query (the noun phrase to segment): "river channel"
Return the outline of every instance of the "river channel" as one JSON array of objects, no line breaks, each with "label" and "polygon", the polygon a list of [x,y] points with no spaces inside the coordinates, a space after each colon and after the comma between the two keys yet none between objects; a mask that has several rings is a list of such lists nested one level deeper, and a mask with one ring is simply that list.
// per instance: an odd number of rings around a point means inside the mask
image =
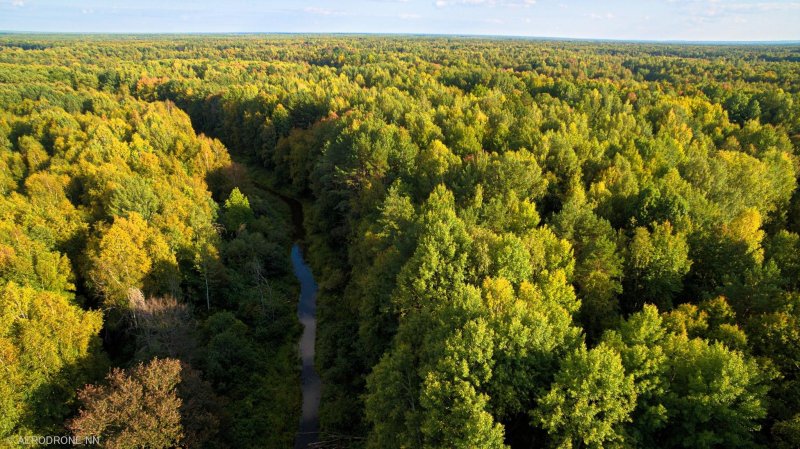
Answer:
[{"label": "river channel", "polygon": [[298,243],[294,243],[291,252],[291,259],[294,271],[301,287],[298,305],[298,318],[303,327],[303,331],[299,345],[299,349],[301,361],[302,405],[302,411],[298,433],[295,444],[295,449],[306,449],[309,445],[318,441],[319,431],[319,407],[321,395],[321,381],[315,370],[314,364],[316,333],[316,307],[317,285],[310,269],[303,258],[302,251]]},{"label": "river channel", "polygon": [[316,334],[316,301],[318,288],[310,268],[304,259],[300,242],[304,240],[305,234],[302,204],[294,198],[284,195],[261,183],[255,182],[256,186],[276,196],[286,203],[290,209],[292,225],[292,237],[295,241],[291,249],[291,262],[294,273],[300,285],[300,295],[298,303],[297,316],[303,327],[303,331],[299,344],[299,353],[301,361],[301,376],[302,406],[299,427],[295,442],[294,449],[307,449],[319,441],[319,411],[321,396],[321,380],[314,367]]}]

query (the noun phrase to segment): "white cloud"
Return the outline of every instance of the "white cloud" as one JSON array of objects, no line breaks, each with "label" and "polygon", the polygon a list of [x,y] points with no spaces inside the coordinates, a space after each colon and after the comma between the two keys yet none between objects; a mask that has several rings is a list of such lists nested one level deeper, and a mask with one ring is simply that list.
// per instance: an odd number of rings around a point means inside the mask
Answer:
[{"label": "white cloud", "polygon": [[422,17],[418,14],[408,13],[403,13],[398,15],[398,17],[404,20],[412,20],[419,19]]},{"label": "white cloud", "polygon": [[516,7],[529,7],[535,4],[537,0],[435,0],[434,5],[440,8],[452,6],[488,6],[493,7],[497,6]]},{"label": "white cloud", "polygon": [[341,11],[324,8],[321,8],[312,6],[303,8],[303,11],[309,14],[319,15],[326,16],[341,16],[346,14],[345,12]]},{"label": "white cloud", "polygon": [[757,2],[710,0],[667,0],[668,3],[679,5],[684,15],[699,23],[707,22],[727,18],[733,18],[735,22],[742,23],[742,14],[751,14],[785,12],[796,12],[800,11],[800,2]]},{"label": "white cloud", "polygon": [[596,20],[611,20],[615,18],[615,14],[608,12],[607,13],[601,14],[595,13],[591,13],[588,15],[591,19]]},{"label": "white cloud", "polygon": [[25,6],[25,0],[12,0],[11,3],[12,6],[17,7],[21,7]]},{"label": "white cloud", "polygon": [[741,11],[760,12],[800,10],[800,2],[758,2],[754,3],[734,3],[726,4],[718,3],[719,7],[723,9],[728,9],[732,11]]}]

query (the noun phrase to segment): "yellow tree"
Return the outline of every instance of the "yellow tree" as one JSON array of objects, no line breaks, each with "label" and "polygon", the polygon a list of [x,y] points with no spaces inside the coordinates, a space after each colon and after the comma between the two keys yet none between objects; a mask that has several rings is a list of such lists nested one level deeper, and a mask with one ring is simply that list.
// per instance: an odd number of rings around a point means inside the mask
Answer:
[{"label": "yellow tree", "polygon": [[76,388],[88,380],[87,372],[95,365],[86,361],[99,349],[100,342],[97,336],[102,326],[102,314],[97,311],[84,311],[69,301],[65,295],[21,286],[12,281],[0,286],[0,439],[10,435],[57,430],[69,408],[67,405]]},{"label": "yellow tree", "polygon": [[88,252],[88,269],[87,276],[95,291],[102,296],[104,307],[112,309],[116,308],[125,310],[129,307],[127,300],[129,288],[138,288],[153,293],[168,290],[175,285],[176,259],[163,237],[157,231],[150,227],[138,213],[132,211],[127,218],[117,217],[112,225],[100,232],[100,236],[90,241]]}]

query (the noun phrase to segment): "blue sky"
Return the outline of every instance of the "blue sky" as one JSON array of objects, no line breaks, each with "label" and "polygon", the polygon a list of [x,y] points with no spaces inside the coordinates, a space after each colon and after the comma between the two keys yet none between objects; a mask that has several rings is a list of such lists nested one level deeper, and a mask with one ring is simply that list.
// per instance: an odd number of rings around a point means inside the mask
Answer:
[{"label": "blue sky", "polygon": [[336,32],[474,34],[615,39],[684,40],[800,40],[800,1],[694,0],[374,0],[363,1],[341,0],[278,0],[266,1],[244,0],[139,0],[134,2],[110,0],[0,0],[0,30],[11,31],[94,32]]}]

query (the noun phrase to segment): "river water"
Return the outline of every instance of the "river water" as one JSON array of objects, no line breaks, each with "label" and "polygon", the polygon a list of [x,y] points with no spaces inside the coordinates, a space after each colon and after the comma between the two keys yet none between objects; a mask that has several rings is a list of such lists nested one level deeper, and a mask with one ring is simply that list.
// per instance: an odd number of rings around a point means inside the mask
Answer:
[{"label": "river water", "polygon": [[299,345],[300,356],[302,363],[301,377],[302,389],[302,411],[299,429],[295,444],[295,449],[306,449],[309,445],[318,441],[319,433],[319,407],[321,395],[321,381],[314,367],[316,327],[316,307],[317,285],[310,269],[303,258],[302,252],[298,244],[294,244],[291,251],[291,260],[294,272],[300,284],[301,289],[298,305],[298,317],[303,327],[303,331]]}]

